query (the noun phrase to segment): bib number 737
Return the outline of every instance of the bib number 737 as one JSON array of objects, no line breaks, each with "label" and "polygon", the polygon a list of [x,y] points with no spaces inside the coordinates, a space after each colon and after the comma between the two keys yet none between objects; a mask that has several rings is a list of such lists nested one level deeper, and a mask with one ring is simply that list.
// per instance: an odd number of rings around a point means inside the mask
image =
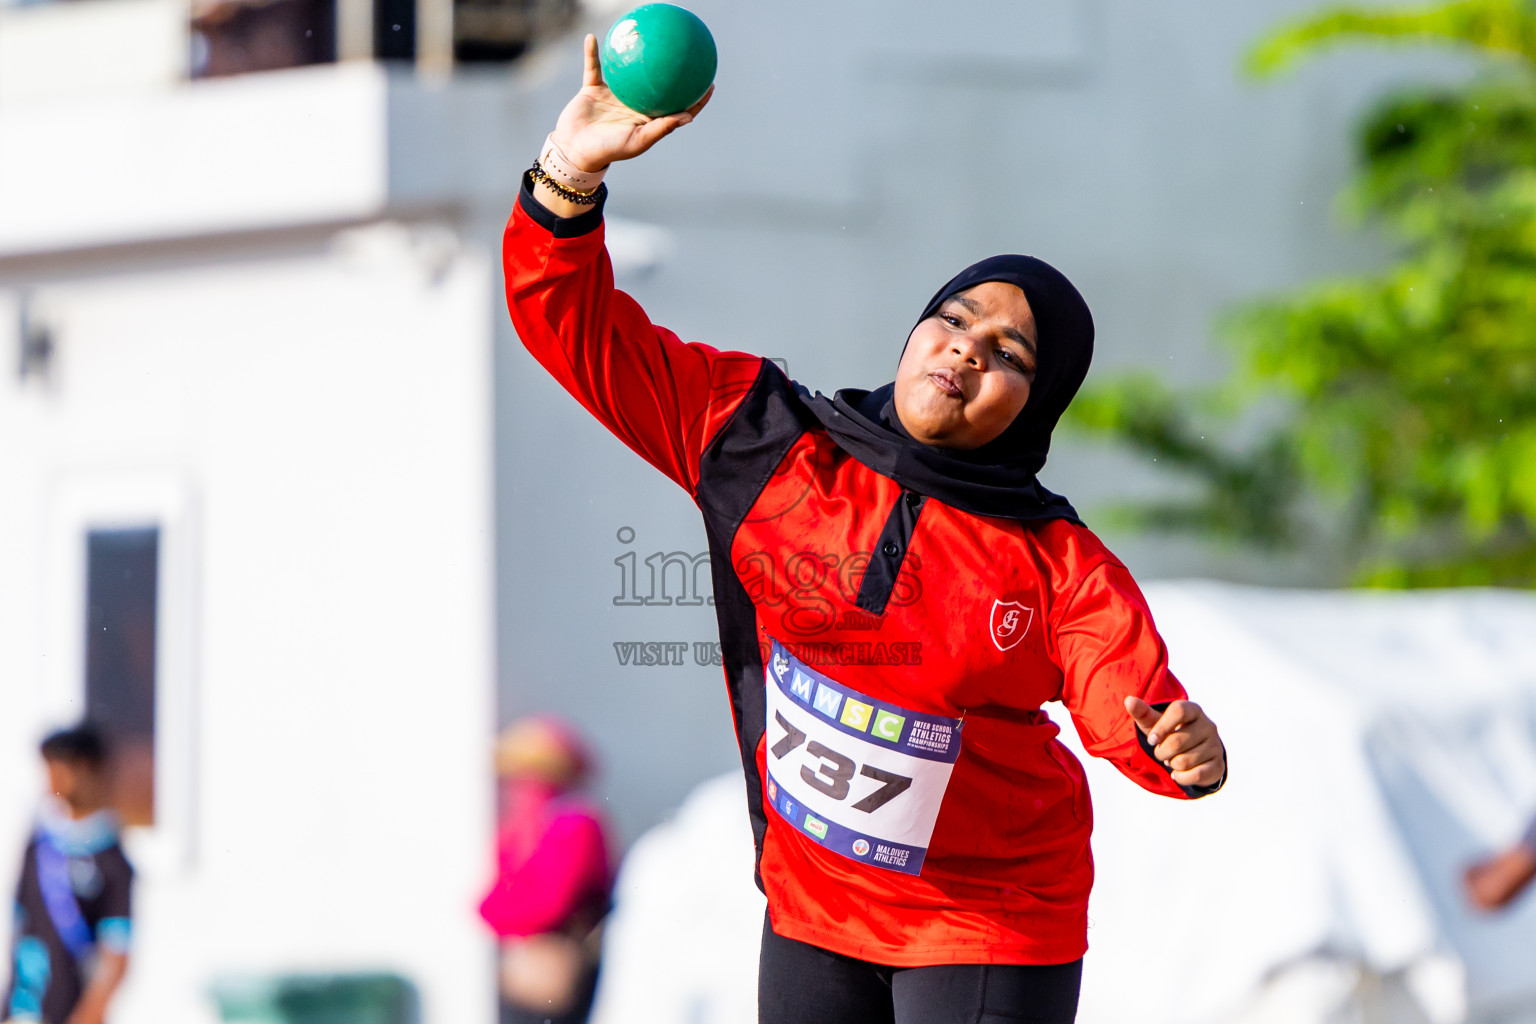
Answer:
[{"label": "bib number 737", "polygon": [[851,805],[853,810],[872,813],[909,788],[913,778],[886,771],[869,764],[859,767],[853,759],[815,740],[807,742],[807,734],[789,723],[780,712],[775,714],[776,721],[785,731],[784,736],[770,749],[775,758],[781,758],[804,743],[806,752],[817,763],[814,769],[808,764],[801,765],[799,775],[805,783],[833,800],[844,801],[850,793],[850,783],[857,767],[861,775],[876,780],[881,786]]},{"label": "bib number 737", "polygon": [[768,723],[766,796],[779,817],[807,837],[832,851],[877,867],[912,874],[919,874],[960,746],[960,722],[952,718],[917,712],[865,695],[804,664],[775,640],[765,678]]}]

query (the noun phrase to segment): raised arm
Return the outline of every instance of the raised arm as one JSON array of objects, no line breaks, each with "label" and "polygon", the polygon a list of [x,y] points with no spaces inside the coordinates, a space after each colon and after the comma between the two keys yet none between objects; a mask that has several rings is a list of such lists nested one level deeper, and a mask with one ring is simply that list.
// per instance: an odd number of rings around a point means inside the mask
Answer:
[{"label": "raised arm", "polygon": [[1226,780],[1225,752],[1214,724],[1198,705],[1188,700],[1184,689],[1169,670],[1166,647],[1155,628],[1149,608],[1129,572],[1116,561],[1107,561],[1094,568],[1055,614],[1054,631],[1064,677],[1062,697],[1088,753],[1110,760],[1121,772],[1148,790],[1172,796],[1198,797],[1214,791]]},{"label": "raised arm", "polygon": [[[681,342],[672,332],[652,324],[636,301],[613,287],[612,270],[604,245],[601,193],[589,204],[563,197],[546,182],[527,176],[504,238],[503,251],[508,306],[518,334],[526,348],[579,402],[630,447],[693,494],[703,449],[726,421],[764,367],[761,358]],[[621,106],[603,84],[593,36],[587,37],[584,85],[563,111],[552,136],[564,159],[582,173],[599,173],[614,161],[634,158],[689,120],[708,101],[708,96],[687,113],[652,120]]]}]

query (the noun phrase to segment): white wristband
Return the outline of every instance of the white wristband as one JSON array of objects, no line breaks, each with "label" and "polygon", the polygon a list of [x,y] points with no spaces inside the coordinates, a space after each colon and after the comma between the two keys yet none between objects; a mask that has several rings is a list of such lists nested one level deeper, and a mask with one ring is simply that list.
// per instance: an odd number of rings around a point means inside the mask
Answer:
[{"label": "white wristband", "polygon": [[575,166],[565,155],[555,142],[551,133],[547,139],[539,158],[539,162],[545,173],[561,184],[575,191],[586,193],[593,192],[602,182],[606,169],[595,172],[584,171]]}]

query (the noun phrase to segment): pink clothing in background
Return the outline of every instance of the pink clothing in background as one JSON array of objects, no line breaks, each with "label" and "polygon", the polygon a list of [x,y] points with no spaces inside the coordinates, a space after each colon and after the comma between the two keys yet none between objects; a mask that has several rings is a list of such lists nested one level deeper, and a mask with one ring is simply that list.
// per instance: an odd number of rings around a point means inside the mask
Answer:
[{"label": "pink clothing in background", "polygon": [[481,915],[501,939],[569,930],[584,934],[606,913],[612,876],[604,826],[597,810],[578,799],[562,795],[556,787],[537,779],[518,779],[506,783],[506,809],[497,840],[498,877],[480,908]]}]

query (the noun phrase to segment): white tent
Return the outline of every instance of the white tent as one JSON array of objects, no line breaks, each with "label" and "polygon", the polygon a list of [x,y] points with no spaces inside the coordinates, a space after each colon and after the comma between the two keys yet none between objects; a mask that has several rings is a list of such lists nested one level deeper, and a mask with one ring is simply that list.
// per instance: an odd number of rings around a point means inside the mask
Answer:
[{"label": "white tent", "polygon": [[[1231,782],[1219,796],[1192,804],[1153,797],[1083,753],[1095,799],[1097,868],[1079,1024],[1423,1024],[1536,1022],[1536,895],[1497,917],[1471,912],[1460,895],[1464,864],[1515,839],[1536,809],[1536,594],[1472,590],[1410,593],[1277,591],[1200,582],[1151,584],[1146,590],[1179,678],[1219,723],[1231,755]],[[764,901],[750,883],[751,848],[739,775],[699,786],[676,816],[637,842],[624,869],[609,933],[596,1024],[750,1024],[755,1018],[755,957]],[[1077,748],[1069,724],[1062,738]]]}]

